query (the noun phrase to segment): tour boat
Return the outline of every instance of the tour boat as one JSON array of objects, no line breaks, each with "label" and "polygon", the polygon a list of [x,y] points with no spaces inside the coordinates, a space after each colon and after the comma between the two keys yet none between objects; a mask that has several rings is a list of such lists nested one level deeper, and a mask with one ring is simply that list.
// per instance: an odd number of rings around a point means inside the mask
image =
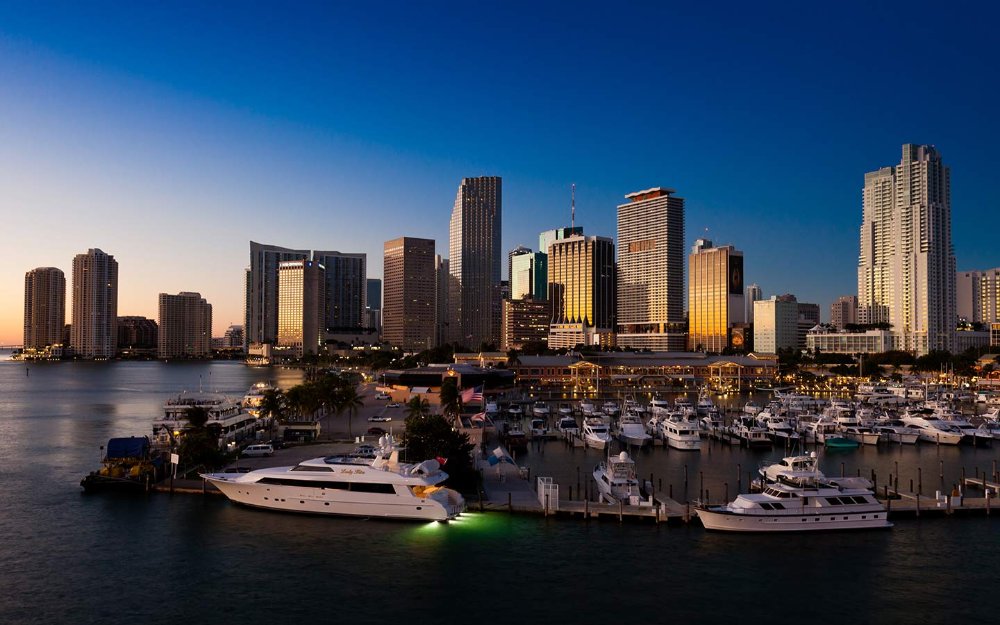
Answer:
[{"label": "tour boat", "polygon": [[257,428],[266,425],[267,421],[259,419],[242,407],[241,403],[220,394],[199,392],[197,393],[183,393],[175,398],[169,399],[164,406],[164,415],[154,421],[152,443],[154,447],[165,448],[178,444],[185,431],[189,428],[188,415],[192,409],[201,408],[207,413],[208,419],[205,425],[210,430],[216,433],[219,447],[224,448],[230,443],[237,443],[254,435]]},{"label": "tour boat", "polygon": [[583,436],[587,446],[597,449],[603,449],[610,443],[611,439],[608,425],[603,419],[594,417],[589,417],[584,420],[583,431]]},{"label": "tour boat", "polygon": [[792,532],[832,530],[891,528],[886,509],[875,497],[872,491],[856,478],[833,479],[821,477],[798,486],[784,483],[767,484],[761,493],[741,494],[732,502],[722,505],[696,504],[697,515],[706,529],[716,531],[747,532]]},{"label": "tour boat", "polygon": [[215,486],[231,501],[249,506],[284,511],[377,518],[440,521],[455,519],[464,511],[465,501],[458,492],[440,485],[449,477],[434,458],[415,464],[400,463],[391,435],[380,438],[380,450],[374,460],[348,455],[322,457],[304,461],[297,465],[262,469],[244,473],[220,473],[202,474],[203,478]]},{"label": "tour boat", "polygon": [[593,474],[601,499],[613,502],[621,501],[629,504],[633,499],[641,497],[639,483],[636,477],[635,463],[629,456],[628,452],[622,451],[617,456],[611,457],[599,464],[594,470]]},{"label": "tour boat", "polygon": [[626,413],[620,418],[618,426],[618,437],[621,442],[628,445],[643,446],[651,442],[652,438],[646,431],[640,417],[634,413]]}]

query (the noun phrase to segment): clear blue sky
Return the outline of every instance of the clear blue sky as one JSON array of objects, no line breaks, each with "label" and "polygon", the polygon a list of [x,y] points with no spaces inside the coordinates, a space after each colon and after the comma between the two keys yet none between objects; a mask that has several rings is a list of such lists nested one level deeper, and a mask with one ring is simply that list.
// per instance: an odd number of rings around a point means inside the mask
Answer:
[{"label": "clear blue sky", "polygon": [[463,176],[500,175],[504,178],[503,249],[536,244],[538,231],[569,224],[569,184],[577,183],[577,219],[589,234],[615,236],[615,208],[625,193],[653,186],[674,187],[687,201],[687,243],[703,235],[745,250],[747,280],[759,283],[766,294],[791,292],[825,310],[836,296],[855,292],[863,173],[898,161],[903,142],[935,144],[952,170],[953,231],[959,270],[1000,266],[994,228],[999,204],[991,191],[998,165],[996,8],[985,3],[826,3],[680,3],[676,6],[617,3],[452,2],[358,3],[64,3],[0,4],[0,343],[20,343],[24,271],[39,266],[58,266],[70,274],[72,255],[99,246],[120,262],[120,314],[156,315],[157,292],[201,291],[215,307],[216,330],[242,321],[242,278],[250,239],[291,247],[368,253],[371,277],[381,276],[383,241],[402,235],[433,237],[447,256],[447,225],[457,185]]}]

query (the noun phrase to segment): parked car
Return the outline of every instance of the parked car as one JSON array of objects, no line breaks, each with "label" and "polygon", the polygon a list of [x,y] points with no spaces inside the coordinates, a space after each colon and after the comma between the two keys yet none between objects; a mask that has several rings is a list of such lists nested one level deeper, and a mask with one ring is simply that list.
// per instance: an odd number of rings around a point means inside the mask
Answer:
[{"label": "parked car", "polygon": [[370,435],[381,436],[387,433],[386,429],[376,426],[367,429],[367,434]]},{"label": "parked car", "polygon": [[369,418],[368,419],[369,422],[389,422],[393,419],[391,417],[382,415],[376,415]]},{"label": "parked car", "polygon": [[248,446],[242,451],[241,455],[245,457],[269,457],[273,455],[274,449],[270,443],[265,444],[256,444]]},{"label": "parked car", "polygon": [[375,395],[375,399],[378,400],[387,400],[391,399],[391,397],[388,393],[380,392]]},{"label": "parked car", "polygon": [[400,404],[396,402],[392,402],[388,404],[385,406],[388,408],[399,408],[400,406]]}]

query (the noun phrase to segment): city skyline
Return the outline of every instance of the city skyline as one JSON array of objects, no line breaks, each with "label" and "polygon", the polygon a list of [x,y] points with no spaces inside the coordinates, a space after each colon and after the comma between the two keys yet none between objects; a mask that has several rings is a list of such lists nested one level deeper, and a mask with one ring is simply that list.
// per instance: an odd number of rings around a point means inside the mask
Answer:
[{"label": "city skyline", "polygon": [[[501,176],[505,187],[501,253],[534,242],[539,232],[570,225],[570,184],[576,182],[576,221],[589,235],[615,237],[615,209],[624,194],[658,184],[679,189],[686,202],[685,248],[704,236],[745,251],[752,281],[768,295],[789,292],[823,307],[857,288],[857,241],[865,172],[896,161],[901,143],[936,145],[953,172],[951,202],[957,271],[989,270],[1000,264],[984,221],[996,208],[988,183],[997,161],[992,147],[1000,131],[984,81],[996,60],[987,25],[994,6],[975,18],[948,10],[896,12],[887,7],[842,8],[791,18],[779,7],[713,9],[655,7],[621,11],[586,5],[568,15],[555,6],[534,7],[531,21],[519,5],[501,7],[486,17],[466,6],[442,11],[408,6],[374,17],[360,8],[304,7],[295,15],[205,7],[192,34],[176,37],[184,20],[168,9],[125,7],[103,16],[69,4],[56,13],[40,6],[5,11],[0,24],[0,67],[7,86],[1,95],[0,189],[7,241],[0,265],[0,344],[22,343],[25,271],[54,266],[69,275],[77,252],[100,247],[120,262],[118,315],[156,317],[158,293],[199,292],[214,306],[215,337],[242,321],[247,241],[255,240],[296,249],[334,249],[369,255],[369,278],[378,278],[383,241],[395,236],[428,237],[443,251],[456,181],[465,177]],[[937,47],[918,62],[893,63],[920,32],[933,32]],[[628,35],[630,24],[657,21],[676,24],[671,36],[640,41]],[[483,43],[481,33],[516,27],[520,42]],[[912,88],[926,73],[938,81],[911,107]],[[461,75],[467,105],[448,95]],[[620,94],[640,87],[644,98],[625,103]],[[844,49],[840,33],[852,31],[856,45]],[[737,105],[726,93],[744,92]]]}]

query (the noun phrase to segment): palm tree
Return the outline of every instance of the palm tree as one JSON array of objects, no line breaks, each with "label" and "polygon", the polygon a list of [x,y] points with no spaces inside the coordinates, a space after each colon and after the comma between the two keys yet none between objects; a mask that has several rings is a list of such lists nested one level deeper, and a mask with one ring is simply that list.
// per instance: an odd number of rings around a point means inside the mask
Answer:
[{"label": "palm tree", "polygon": [[355,385],[350,385],[342,388],[339,397],[339,402],[337,408],[337,413],[339,414],[346,411],[348,415],[348,420],[349,436],[353,437],[352,419],[359,409],[365,404],[358,394]]},{"label": "palm tree", "polygon": [[514,349],[510,349],[507,353],[507,366],[513,367],[519,365],[520,363],[518,350]]},{"label": "palm tree", "polygon": [[429,402],[419,395],[416,395],[407,402],[406,407],[407,419],[412,418],[425,416],[430,413]]},{"label": "palm tree", "polygon": [[458,390],[456,379],[449,377],[444,380],[441,387],[440,396],[440,401],[444,414],[452,417],[456,416],[460,413],[462,404],[460,394]]}]

